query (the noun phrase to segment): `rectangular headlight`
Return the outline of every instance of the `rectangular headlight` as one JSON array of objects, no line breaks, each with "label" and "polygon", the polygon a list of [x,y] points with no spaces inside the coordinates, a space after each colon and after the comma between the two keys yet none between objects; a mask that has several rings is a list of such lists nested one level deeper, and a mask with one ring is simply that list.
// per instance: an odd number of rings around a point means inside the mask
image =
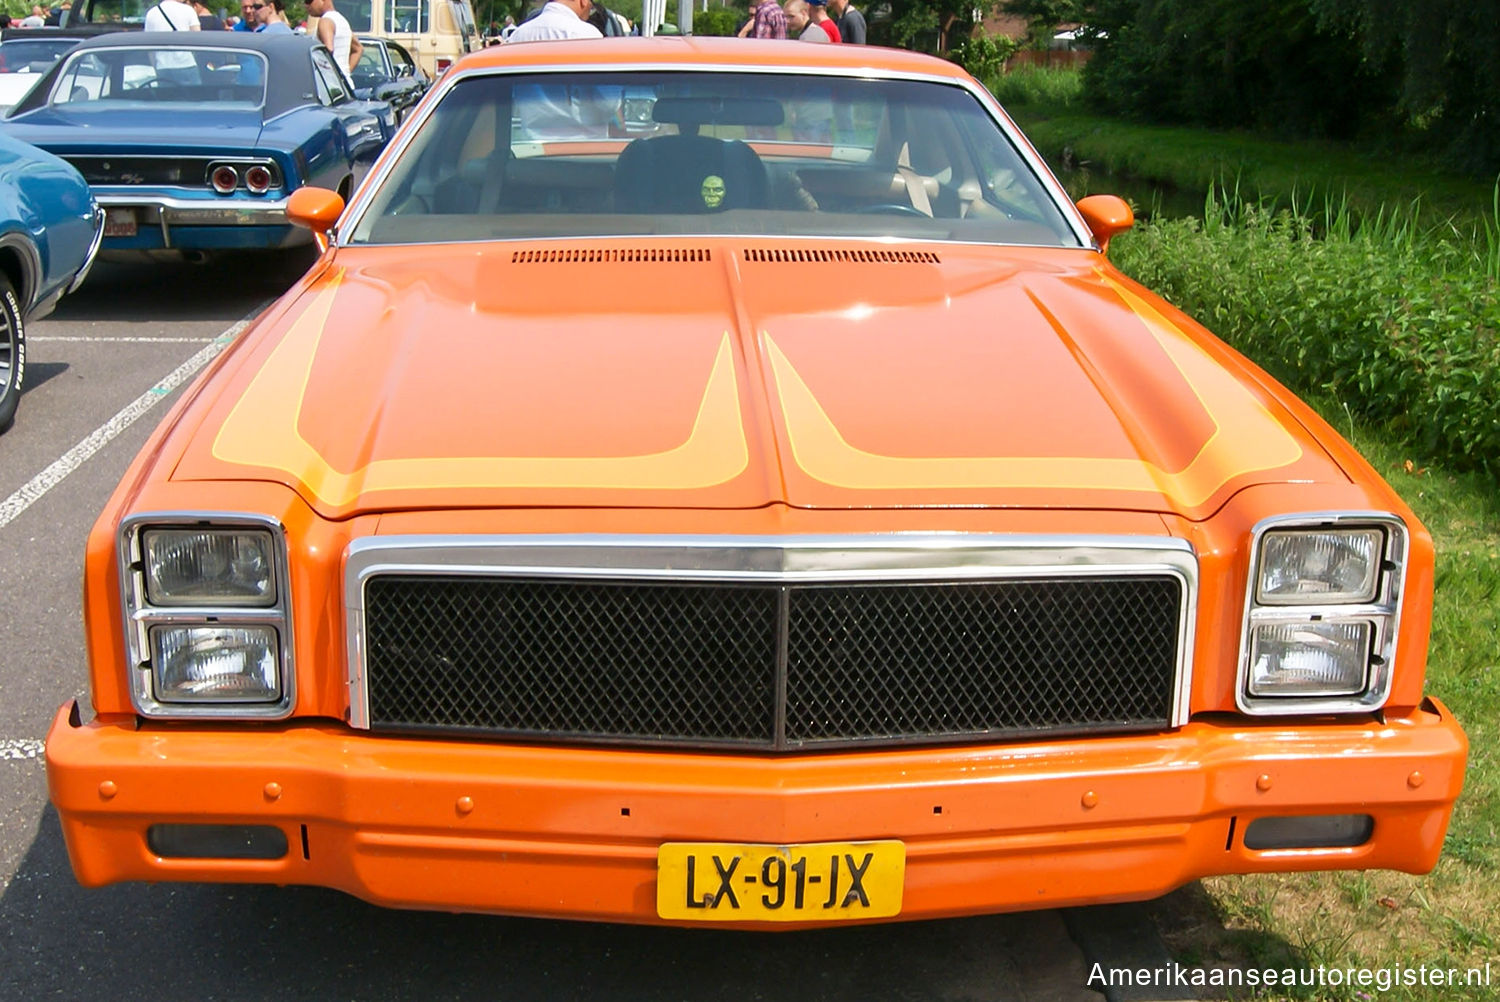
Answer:
[{"label": "rectangular headlight", "polygon": [[277,630],[270,626],[245,625],[225,626],[215,624],[196,626],[161,625],[150,629],[154,697],[162,703],[197,702],[277,702],[281,697]]},{"label": "rectangular headlight", "polygon": [[1255,601],[1265,605],[1365,604],[1373,602],[1377,595],[1385,541],[1384,531],[1376,526],[1355,528],[1279,529],[1266,532],[1262,537]]},{"label": "rectangular headlight", "polygon": [[277,603],[273,536],[262,529],[192,528],[152,528],[142,532],[142,547],[147,603],[158,606],[216,605],[247,607],[269,607]]},{"label": "rectangular headlight", "polygon": [[1367,622],[1300,622],[1258,624],[1251,629],[1248,688],[1251,695],[1257,697],[1290,696],[1294,697],[1355,695],[1364,691],[1372,649],[1372,625]]}]

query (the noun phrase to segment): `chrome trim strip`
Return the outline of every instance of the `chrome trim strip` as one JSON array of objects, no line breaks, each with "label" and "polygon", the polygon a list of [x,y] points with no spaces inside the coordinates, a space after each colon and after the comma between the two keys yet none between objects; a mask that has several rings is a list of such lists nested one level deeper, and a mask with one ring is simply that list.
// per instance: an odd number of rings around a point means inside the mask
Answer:
[{"label": "chrome trim strip", "polygon": [[263,223],[275,221],[289,225],[285,216],[286,199],[257,199],[254,203],[244,204],[227,201],[231,196],[215,196],[223,202],[183,198],[167,195],[147,195],[137,190],[124,195],[95,190],[95,199],[101,207],[131,207],[155,209],[165,215],[170,214],[179,220],[200,216],[207,217],[216,215],[245,217],[244,222]]},{"label": "chrome trim strip", "polygon": [[102,245],[105,216],[104,208],[95,201],[93,212],[95,231],[85,261],[67,288],[67,292],[71,293],[77,290],[87,278],[96,259]]},{"label": "chrome trim strip", "polygon": [[[734,73],[808,77],[821,76],[934,83],[964,89],[985,107],[1004,136],[1037,177],[1079,240],[1079,247],[1061,249],[1098,249],[1094,236],[1062,186],[1026,137],[1004,112],[997,100],[977,81],[933,73],[883,72],[877,77],[870,69],[805,67],[794,69],[753,64],[715,64],[641,61],[599,64],[598,71],[616,73],[656,71],[721,74]],[[375,193],[451,88],[469,77],[563,73],[575,79],[580,72],[577,64],[561,63],[546,65],[471,68],[446,73],[428,89],[439,92],[432,100],[425,100],[416,123],[404,122],[401,132],[383,152],[376,167],[344,212],[345,227],[351,232],[358,227]],[[778,237],[774,234],[739,234],[736,239],[758,236]],[[691,234],[671,234],[672,239],[695,236]],[[1006,244],[983,244],[983,246],[1021,246]],[[594,236],[562,239],[601,239]],[[850,240],[889,239],[854,237]],[[920,241],[947,244],[951,241]],[[531,240],[552,238],[523,238]]]},{"label": "chrome trim strip", "polygon": [[1170,723],[1179,727],[1187,721],[1198,594],[1198,562],[1190,542],[1175,537],[893,533],[877,535],[740,536],[584,535],[453,536],[429,535],[366,537],[351,541],[344,553],[344,592],[350,725],[367,730],[370,724],[364,652],[365,584],[376,575],[396,573],[649,581],[752,582],[763,583],[973,581],[1043,577],[1166,574],[1176,577],[1184,588],[1178,623],[1178,656]]},{"label": "chrome trim strip", "polygon": [[[132,704],[140,715],[151,718],[284,719],[291,715],[296,704],[295,634],[293,629],[286,533],[281,521],[269,516],[239,512],[160,511],[136,513],[120,523],[116,552],[124,617],[128,675]],[[146,602],[140,538],[142,529],[185,526],[211,528],[249,527],[269,530],[274,539],[273,558],[278,601],[271,607],[235,606],[151,606]],[[148,630],[155,625],[203,622],[211,615],[223,625],[272,625],[278,629],[282,697],[275,703],[161,703],[153,697]]]},{"label": "chrome trim strip", "polygon": [[[1380,511],[1325,511],[1272,516],[1255,524],[1252,534],[1235,688],[1236,708],[1251,716],[1277,716],[1328,713],[1365,713],[1381,707],[1388,698],[1393,681],[1395,656],[1409,559],[1409,535],[1405,523],[1396,514]],[[1386,531],[1386,545],[1382,560],[1391,567],[1383,568],[1375,603],[1352,604],[1260,605],[1255,602],[1262,538],[1268,531],[1289,528],[1329,528],[1344,526],[1378,526]],[[1373,626],[1372,660],[1364,693],[1352,696],[1272,697],[1249,695],[1250,635],[1253,626],[1264,623],[1361,621]]]}]

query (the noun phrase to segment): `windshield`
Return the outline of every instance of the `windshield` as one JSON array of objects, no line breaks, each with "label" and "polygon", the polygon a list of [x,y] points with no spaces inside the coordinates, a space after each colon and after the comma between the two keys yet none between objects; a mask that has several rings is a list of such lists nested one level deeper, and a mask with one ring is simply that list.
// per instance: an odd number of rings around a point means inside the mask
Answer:
[{"label": "windshield", "polygon": [[626,234],[719,233],[812,236],[893,236],[974,242],[1080,246],[1057,205],[981,103],[965,89],[940,83],[764,74],[638,72],[555,75],[487,75],[457,81],[412,137],[351,233],[351,242],[387,243]]},{"label": "windshield", "polygon": [[98,50],[73,54],[58,74],[49,101],[54,105],[118,104],[124,102],[172,102],[259,107],[265,99],[266,61],[262,54],[241,50],[199,49],[160,47]]}]

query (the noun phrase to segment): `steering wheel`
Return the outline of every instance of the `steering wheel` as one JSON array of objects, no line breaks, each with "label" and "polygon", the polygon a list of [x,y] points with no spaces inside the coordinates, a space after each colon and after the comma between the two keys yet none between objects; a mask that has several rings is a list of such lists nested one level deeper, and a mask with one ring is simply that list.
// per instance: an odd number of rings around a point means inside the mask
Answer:
[{"label": "steering wheel", "polygon": [[885,214],[915,216],[920,218],[927,219],[932,218],[910,204],[892,203],[880,203],[862,207],[854,210],[856,214]]}]

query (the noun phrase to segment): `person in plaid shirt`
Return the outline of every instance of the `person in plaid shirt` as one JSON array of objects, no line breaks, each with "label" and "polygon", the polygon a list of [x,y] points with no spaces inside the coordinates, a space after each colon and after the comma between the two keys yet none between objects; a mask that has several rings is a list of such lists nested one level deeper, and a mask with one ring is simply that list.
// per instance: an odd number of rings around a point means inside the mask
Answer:
[{"label": "person in plaid shirt", "polygon": [[785,15],[777,0],[762,0],[754,8],[753,17],[740,32],[740,37],[787,39],[787,24]]}]

